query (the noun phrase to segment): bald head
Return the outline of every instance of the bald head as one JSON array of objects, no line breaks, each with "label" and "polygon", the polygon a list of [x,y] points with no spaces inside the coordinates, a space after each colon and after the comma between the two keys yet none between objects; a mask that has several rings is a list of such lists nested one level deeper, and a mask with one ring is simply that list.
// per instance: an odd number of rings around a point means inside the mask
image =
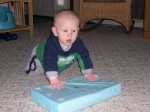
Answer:
[{"label": "bald head", "polygon": [[54,27],[56,27],[62,22],[67,21],[71,21],[69,20],[76,22],[76,23],[79,27],[79,19],[75,12],[72,11],[67,9],[65,9],[60,11],[55,15],[54,20]]}]

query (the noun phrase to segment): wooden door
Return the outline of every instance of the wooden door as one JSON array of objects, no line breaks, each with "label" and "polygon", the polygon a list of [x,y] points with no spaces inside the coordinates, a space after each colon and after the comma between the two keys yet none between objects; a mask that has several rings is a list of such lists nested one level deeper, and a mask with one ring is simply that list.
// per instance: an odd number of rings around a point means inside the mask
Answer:
[{"label": "wooden door", "polygon": [[150,4],[150,0],[145,0],[145,10],[144,14],[145,12],[144,17],[144,38],[150,38],[150,6],[149,8]]}]

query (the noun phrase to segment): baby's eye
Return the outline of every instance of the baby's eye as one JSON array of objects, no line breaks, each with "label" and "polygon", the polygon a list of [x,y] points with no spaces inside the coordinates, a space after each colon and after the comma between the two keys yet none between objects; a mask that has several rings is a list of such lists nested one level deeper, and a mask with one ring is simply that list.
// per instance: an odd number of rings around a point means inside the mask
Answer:
[{"label": "baby's eye", "polygon": [[67,32],[67,30],[64,30],[64,32]]},{"label": "baby's eye", "polygon": [[74,32],[76,32],[76,30],[71,31]]}]

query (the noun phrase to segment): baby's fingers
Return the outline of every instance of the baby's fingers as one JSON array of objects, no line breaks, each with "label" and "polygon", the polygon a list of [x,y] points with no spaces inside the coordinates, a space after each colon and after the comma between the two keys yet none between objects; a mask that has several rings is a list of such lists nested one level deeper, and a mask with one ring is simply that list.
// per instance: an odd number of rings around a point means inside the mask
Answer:
[{"label": "baby's fingers", "polygon": [[96,75],[85,75],[84,78],[84,80],[95,81],[97,79]]},{"label": "baby's fingers", "polygon": [[62,81],[59,82],[50,84],[50,86],[52,89],[56,89],[54,88],[59,89],[64,88],[64,82]]}]

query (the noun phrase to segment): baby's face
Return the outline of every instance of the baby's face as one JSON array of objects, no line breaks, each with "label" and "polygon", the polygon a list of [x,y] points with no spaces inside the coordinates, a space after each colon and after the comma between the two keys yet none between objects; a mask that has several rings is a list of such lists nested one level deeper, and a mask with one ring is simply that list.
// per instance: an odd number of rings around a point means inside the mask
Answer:
[{"label": "baby's face", "polygon": [[67,47],[71,45],[76,39],[78,34],[79,28],[79,23],[76,17],[72,16],[65,16],[60,19],[58,19],[57,24],[52,28],[56,31],[53,32],[55,36],[57,36],[59,40],[61,45],[63,48],[63,49],[67,49]]}]

